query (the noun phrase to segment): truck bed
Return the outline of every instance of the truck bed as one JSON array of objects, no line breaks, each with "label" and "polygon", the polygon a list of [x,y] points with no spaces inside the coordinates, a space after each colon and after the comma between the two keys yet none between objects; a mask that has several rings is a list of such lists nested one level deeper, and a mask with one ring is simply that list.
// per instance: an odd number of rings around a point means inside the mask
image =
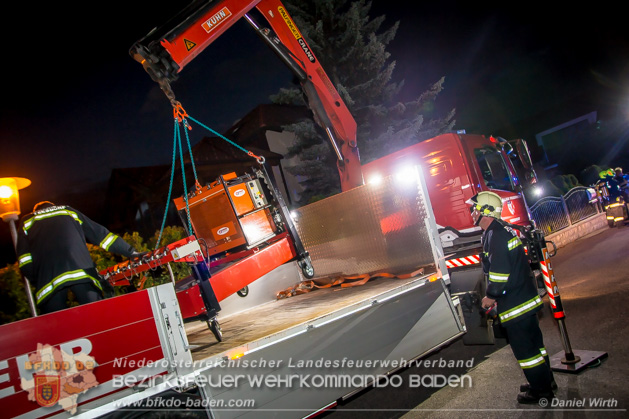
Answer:
[{"label": "truck bed", "polygon": [[399,292],[427,279],[431,274],[404,279],[375,277],[362,285],[350,287],[334,286],[336,287],[315,289],[303,294],[263,304],[246,311],[222,319],[218,317],[223,333],[223,342],[218,343],[204,322],[194,322],[186,325],[186,332],[194,360],[199,361],[225,352],[232,349],[278,334],[291,328],[327,316],[333,316],[351,306],[375,300],[383,294]]}]

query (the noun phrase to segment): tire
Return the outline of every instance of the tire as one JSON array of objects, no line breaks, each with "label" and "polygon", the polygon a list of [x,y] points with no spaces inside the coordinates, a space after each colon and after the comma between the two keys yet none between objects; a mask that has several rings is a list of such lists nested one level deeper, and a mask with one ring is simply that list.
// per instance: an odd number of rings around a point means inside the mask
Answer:
[{"label": "tire", "polygon": [[302,269],[302,273],[306,279],[312,279],[315,275],[314,267],[312,265],[309,257],[306,257],[298,262],[298,266]]},{"label": "tire", "polygon": [[247,296],[249,291],[249,290],[248,286],[246,286],[238,291],[237,290],[237,295],[243,298]]},{"label": "tire", "polygon": [[215,318],[207,321],[208,327],[215,337],[218,342],[222,342],[223,341],[223,337],[221,328],[219,323]]},{"label": "tire", "polygon": [[304,265],[302,268],[302,272],[305,278],[310,279],[312,279],[315,275],[313,267],[310,265]]}]

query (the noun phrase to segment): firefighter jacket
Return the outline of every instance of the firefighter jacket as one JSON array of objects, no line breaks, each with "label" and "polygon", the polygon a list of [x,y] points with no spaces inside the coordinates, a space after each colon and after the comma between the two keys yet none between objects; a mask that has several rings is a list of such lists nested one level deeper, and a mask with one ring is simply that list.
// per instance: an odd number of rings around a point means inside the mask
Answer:
[{"label": "firefighter jacket", "polygon": [[40,304],[57,291],[72,284],[92,282],[101,290],[100,279],[85,242],[99,246],[104,249],[130,258],[134,251],[133,247],[120,238],[72,207],[66,206],[49,206],[24,216],[18,230],[17,250],[19,267],[22,272],[36,287],[35,297],[37,304]]},{"label": "firefighter jacket", "polygon": [[506,326],[521,319],[532,315],[541,309],[543,305],[542,299],[538,294],[528,260],[521,241],[514,231],[497,220],[493,221],[482,236],[483,254],[483,268],[488,280],[486,294],[489,298],[495,299],[497,303],[497,310],[501,323]]},{"label": "firefighter jacket", "polygon": [[608,176],[604,179],[605,185],[607,188],[610,200],[611,201],[615,201],[616,199],[617,198],[621,196],[621,189],[619,185],[619,184],[615,178],[611,176]]}]

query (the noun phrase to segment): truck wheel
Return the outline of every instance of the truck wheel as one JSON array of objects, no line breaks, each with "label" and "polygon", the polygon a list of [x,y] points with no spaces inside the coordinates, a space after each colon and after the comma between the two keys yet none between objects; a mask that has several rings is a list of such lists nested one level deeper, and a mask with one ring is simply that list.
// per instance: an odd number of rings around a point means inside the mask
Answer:
[{"label": "truck wheel", "polygon": [[207,321],[208,327],[211,331],[215,337],[218,342],[222,342],[223,340],[222,331],[219,323],[215,318]]}]

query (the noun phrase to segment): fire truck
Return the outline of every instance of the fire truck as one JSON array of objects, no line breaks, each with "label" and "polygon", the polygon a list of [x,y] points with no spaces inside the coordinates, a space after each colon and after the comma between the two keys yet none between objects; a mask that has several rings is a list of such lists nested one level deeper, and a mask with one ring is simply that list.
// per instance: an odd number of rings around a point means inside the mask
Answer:
[{"label": "fire truck", "polygon": [[[509,142],[500,137],[454,133],[447,133],[415,144],[363,165],[363,173],[368,183],[379,182],[383,176],[391,176],[402,181],[409,168],[419,165],[425,174],[429,193],[451,281],[450,292],[461,297],[468,332],[464,338],[465,342],[471,344],[493,343],[493,336],[484,319],[477,315],[479,302],[484,295],[485,280],[482,271],[479,244],[482,231],[472,220],[467,201],[482,190],[496,192],[503,200],[502,219],[524,233],[522,237],[527,236],[531,245],[539,247],[539,243],[532,239],[529,232],[534,230],[522,192],[523,187],[537,182],[526,143],[521,139]],[[538,276],[542,273],[535,269]]]},{"label": "fire truck", "polygon": [[[162,88],[176,111],[180,108],[171,85],[184,67],[237,20],[243,17],[299,78],[316,120],[327,133],[337,155],[343,193],[301,208],[292,217],[260,160],[248,174],[228,174],[175,200],[183,221],[191,223],[194,235],[158,249],[136,262],[129,261],[106,270],[103,274],[113,285],[125,285],[137,273],[176,262],[191,264],[194,274],[189,280],[158,286],[2,326],[0,353],[0,406],[8,417],[114,417],[158,411],[189,410],[204,417],[271,417],[280,412],[287,417],[306,417],[330,408],[364,388],[390,380],[394,372],[469,332],[465,325],[483,289],[479,263],[451,262],[478,255],[478,232],[463,202],[477,191],[491,189],[502,195],[510,222],[519,223],[533,263],[547,260],[543,239],[530,230],[524,204],[517,193],[518,180],[503,141],[492,137],[446,134],[363,166],[359,162],[354,120],[280,0],[227,0],[193,3],[166,25],[153,31],[133,46],[130,53]],[[448,262],[468,266],[455,282],[455,270]],[[263,28],[253,16],[259,13],[272,29]],[[403,176],[394,172],[404,162]],[[480,327],[485,320],[476,312]]]}]

